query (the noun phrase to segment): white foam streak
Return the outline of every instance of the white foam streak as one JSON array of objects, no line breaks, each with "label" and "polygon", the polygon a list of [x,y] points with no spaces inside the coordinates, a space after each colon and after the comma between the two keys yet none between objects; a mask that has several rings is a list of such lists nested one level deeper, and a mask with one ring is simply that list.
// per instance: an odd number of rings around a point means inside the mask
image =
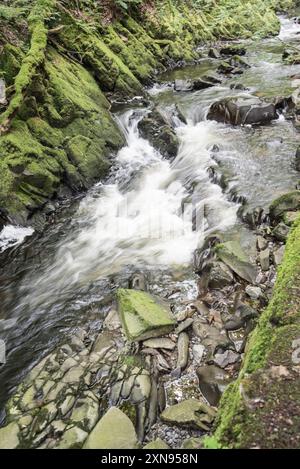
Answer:
[{"label": "white foam streak", "polygon": [[0,252],[2,252],[9,248],[17,245],[23,242],[26,237],[32,235],[34,231],[34,229],[30,227],[15,226],[11,225],[6,225],[0,233]]}]

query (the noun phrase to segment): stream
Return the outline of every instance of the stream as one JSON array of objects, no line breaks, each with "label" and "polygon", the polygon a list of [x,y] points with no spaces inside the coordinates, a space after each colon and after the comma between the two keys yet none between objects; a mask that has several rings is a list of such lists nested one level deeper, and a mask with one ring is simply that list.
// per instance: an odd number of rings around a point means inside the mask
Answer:
[{"label": "stream", "polygon": [[[241,75],[226,79],[220,84],[204,90],[184,93],[176,92],[170,84],[176,79],[197,78],[215,71],[219,61],[205,58],[196,65],[165,73],[148,92],[150,98],[169,120],[176,103],[187,120],[187,125],[175,119],[174,124],[180,140],[180,147],[177,157],[172,161],[164,159],[147,141],[139,136],[138,123],[149,110],[138,102],[117,111],[115,117],[126,138],[127,145],[119,151],[108,179],[92,188],[85,196],[68,203],[56,215],[55,222],[42,233],[34,232],[29,228],[6,227],[0,234],[0,338],[6,342],[8,362],[0,367],[0,408],[31,367],[83,325],[91,330],[98,330],[113,300],[115,288],[128,285],[128,280],[134,274],[142,273],[147,277],[148,290],[172,300],[181,297],[197,299],[197,277],[193,271],[193,253],[211,235],[217,234],[226,240],[236,238],[251,253],[254,235],[238,217],[244,199],[243,211],[252,210],[258,206],[266,209],[275,197],[294,188],[299,180],[299,174],[292,166],[299,140],[293,124],[282,115],[271,124],[258,127],[234,127],[206,120],[207,111],[211,103],[223,97],[250,94],[265,98],[290,95],[299,84],[292,76],[300,73],[300,65],[288,66],[282,63],[283,48],[297,41],[300,27],[291,20],[281,17],[282,27],[279,38],[244,42],[247,52],[246,59],[251,66]],[[209,168],[217,168],[229,182],[225,191],[209,177]],[[236,91],[230,87],[240,82],[250,91]]]}]

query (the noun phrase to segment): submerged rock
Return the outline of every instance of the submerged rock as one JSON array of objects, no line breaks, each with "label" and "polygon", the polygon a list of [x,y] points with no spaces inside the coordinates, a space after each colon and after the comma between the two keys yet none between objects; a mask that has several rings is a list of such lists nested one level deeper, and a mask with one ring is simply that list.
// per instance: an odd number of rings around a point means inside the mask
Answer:
[{"label": "submerged rock", "polygon": [[208,431],[214,419],[216,414],[215,410],[208,405],[200,401],[193,399],[188,399],[177,404],[169,407],[161,414],[161,420],[166,423],[186,427],[184,426],[192,427],[196,429],[200,429]]},{"label": "submerged rock", "polygon": [[135,341],[140,341],[155,337],[161,336],[171,331],[175,325],[175,321],[172,317],[168,306],[157,298],[145,292],[134,290],[119,289],[117,293],[119,313],[121,318],[124,330],[128,340]]},{"label": "submerged rock", "polygon": [[138,128],[142,137],[149,140],[152,146],[158,150],[164,157],[169,158],[174,158],[177,154],[179,146],[179,140],[174,130],[172,129],[167,121],[157,109],[154,109],[147,114],[138,124]]},{"label": "submerged rock", "polygon": [[271,122],[273,120],[278,118],[275,105],[271,103],[265,103],[258,98],[252,97],[247,98],[236,97],[234,98],[228,98],[218,101],[211,105],[208,114],[208,119],[230,124],[234,125],[263,124]]},{"label": "submerged rock", "polygon": [[115,407],[111,407],[101,419],[89,435],[82,449],[135,449],[138,443],[136,433],[133,425],[131,421],[122,411]]}]

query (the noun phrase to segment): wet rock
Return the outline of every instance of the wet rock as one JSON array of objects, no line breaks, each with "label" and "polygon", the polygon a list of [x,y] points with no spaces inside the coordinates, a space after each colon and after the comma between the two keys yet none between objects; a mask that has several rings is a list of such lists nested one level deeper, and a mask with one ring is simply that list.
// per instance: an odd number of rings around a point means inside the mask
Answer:
[{"label": "wet rock", "polygon": [[67,372],[62,379],[62,382],[65,383],[70,384],[75,383],[79,383],[80,380],[83,375],[85,370],[84,369],[82,366],[77,366],[70,369]]},{"label": "wet rock", "polygon": [[262,291],[260,287],[252,286],[253,285],[248,285],[245,290],[246,294],[252,299],[254,300],[258,300],[262,295]]},{"label": "wet rock", "polygon": [[187,333],[183,332],[179,334],[177,346],[178,349],[177,366],[178,369],[183,370],[186,368],[188,362],[189,352],[189,337]]},{"label": "wet rock", "polygon": [[245,213],[243,213],[242,219],[248,224],[250,228],[255,229],[257,226],[261,225],[264,220],[265,222],[266,216],[262,207],[256,207],[251,211],[249,211]]},{"label": "wet rock", "polygon": [[277,240],[282,241],[286,241],[290,231],[290,227],[285,224],[282,222],[280,222],[272,231],[272,236],[276,238]]},{"label": "wet rock", "polygon": [[270,251],[267,247],[267,249],[262,250],[259,255],[259,260],[261,267],[262,271],[268,271],[270,267]]},{"label": "wet rock", "polygon": [[211,289],[221,289],[227,286],[232,284],[234,279],[233,275],[231,271],[224,263],[220,262],[213,262],[210,269],[208,279],[208,287]]},{"label": "wet rock", "polygon": [[120,318],[119,317],[118,313],[115,309],[111,309],[113,310],[110,310],[105,319],[103,323],[104,330],[105,329],[106,329],[110,331],[114,331],[120,328],[121,326]]},{"label": "wet rock", "polygon": [[218,72],[227,75],[231,74],[234,70],[234,67],[227,62],[226,61],[222,61],[219,66],[218,68]]},{"label": "wet rock", "polygon": [[174,158],[177,154],[179,146],[179,141],[177,136],[173,129],[169,125],[167,121],[157,109],[154,109],[145,117],[138,123],[138,128],[142,137],[149,140],[149,141],[153,147],[159,150],[162,155],[167,158]]},{"label": "wet rock", "polygon": [[174,350],[176,346],[176,345],[171,339],[167,338],[152,338],[154,339],[149,339],[143,342],[143,345],[146,347],[157,349],[161,349]]},{"label": "wet rock", "polygon": [[145,445],[143,449],[158,450],[170,449],[170,447],[161,439],[159,438],[151,442],[146,445]]},{"label": "wet rock", "polygon": [[213,48],[211,48],[208,53],[208,55],[210,58],[219,59],[220,57],[220,53],[217,49]]},{"label": "wet rock", "polygon": [[59,449],[77,449],[81,448],[83,443],[86,439],[88,435],[88,433],[84,431],[80,428],[76,426],[73,427],[68,429],[64,434],[57,447]]},{"label": "wet rock", "polygon": [[242,318],[244,322],[250,321],[248,320],[254,319],[258,317],[258,312],[250,306],[248,304],[242,303],[238,306],[237,310],[237,314]]},{"label": "wet rock", "polygon": [[158,299],[145,292],[131,290],[119,289],[117,293],[119,313],[121,318],[125,334],[130,341],[139,341],[154,337],[162,336],[171,331],[175,325],[175,321],[171,316],[168,306]]},{"label": "wet rock", "polygon": [[105,331],[100,333],[97,337],[93,346],[93,353],[97,353],[103,356],[112,348],[115,346],[114,337],[113,332],[107,331]]},{"label": "wet rock", "polygon": [[275,266],[277,266],[281,265],[285,251],[285,247],[284,245],[279,248],[275,250],[274,249],[273,255],[273,259]]},{"label": "wet rock", "polygon": [[246,254],[238,243],[234,241],[229,241],[215,246],[215,251],[218,258],[222,261],[234,272],[240,277],[245,280],[249,282],[254,283],[257,275],[257,268],[251,262]]},{"label": "wet rock", "polygon": [[200,390],[204,397],[208,402],[213,407],[217,406],[220,400],[223,391],[228,383],[228,377],[225,371],[214,365],[208,365],[197,368],[196,372],[198,377]]},{"label": "wet rock", "polygon": [[277,221],[281,220],[285,212],[300,210],[300,191],[298,190],[283,195],[278,198],[274,200],[270,206],[270,216],[271,220]]},{"label": "wet rock", "polygon": [[213,103],[210,108],[208,114],[208,119],[230,124],[235,125],[260,124],[264,124],[278,118],[276,111],[275,105],[271,103],[266,103],[255,97],[238,97],[232,98],[230,97]]},{"label": "wet rock", "polygon": [[192,399],[188,399],[177,404],[173,406],[168,407],[160,416],[162,421],[168,424],[186,427],[186,426],[207,431],[209,431],[210,426],[215,418],[216,412],[208,405],[203,403],[203,402]]},{"label": "wet rock", "polygon": [[122,411],[115,407],[111,407],[101,419],[89,435],[82,449],[135,449],[137,446],[137,436],[133,425],[131,421]]},{"label": "wet rock", "polygon": [[242,58],[238,55],[233,55],[228,61],[228,63],[232,66],[237,69],[246,69],[250,68],[250,66],[247,61]]},{"label": "wet rock", "polygon": [[14,449],[18,447],[19,443],[19,433],[20,429],[16,423],[13,422],[4,427],[0,428],[0,449]]},{"label": "wet rock", "polygon": [[216,365],[224,369],[225,368],[230,365],[231,365],[235,364],[239,359],[240,361],[240,355],[237,353],[231,350],[226,350],[225,352],[221,353],[217,353],[214,358],[214,361]]},{"label": "wet rock", "polygon": [[62,416],[66,415],[71,409],[73,406],[75,402],[75,397],[72,395],[67,395],[62,403],[59,408],[60,411]]},{"label": "wet rock", "polygon": [[93,399],[87,398],[88,399],[78,401],[75,408],[73,410],[71,415],[70,420],[74,422],[82,425],[86,431],[90,431],[96,423],[99,417],[98,405]]},{"label": "wet rock", "polygon": [[231,90],[248,91],[249,91],[249,88],[245,87],[243,84],[239,83],[233,83],[235,84],[231,84],[230,87]]},{"label": "wet rock", "polygon": [[246,49],[240,45],[228,45],[226,46],[225,46],[220,49],[220,53],[225,56],[244,56],[246,53]]},{"label": "wet rock", "polygon": [[300,53],[294,49],[285,49],[282,56],[284,62],[288,65],[296,65],[300,64]]},{"label": "wet rock", "polygon": [[179,334],[187,329],[192,326],[193,322],[194,322],[193,318],[187,318],[187,319],[183,321],[179,324],[175,330],[175,333],[178,334]]},{"label": "wet rock", "polygon": [[174,87],[175,91],[180,92],[189,92],[193,90],[194,88],[194,84],[193,80],[189,79],[186,80],[182,79],[177,79],[179,80],[175,80]]}]

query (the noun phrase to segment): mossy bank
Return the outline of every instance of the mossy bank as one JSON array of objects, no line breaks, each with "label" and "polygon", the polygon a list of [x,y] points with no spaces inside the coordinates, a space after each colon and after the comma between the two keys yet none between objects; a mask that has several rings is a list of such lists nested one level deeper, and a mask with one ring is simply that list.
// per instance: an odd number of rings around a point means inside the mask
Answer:
[{"label": "mossy bank", "polygon": [[0,207],[1,219],[26,224],[31,216],[53,199],[86,189],[107,174],[114,156],[125,141],[111,114],[109,99],[112,95],[124,99],[137,94],[142,95],[144,85],[150,83],[156,73],[168,67],[195,60],[199,57],[195,47],[204,41],[278,34],[279,22],[275,14],[277,8],[287,9],[292,1],[241,1],[223,0],[218,3],[206,0],[191,1],[147,1],[138,3],[126,12],[117,8],[113,0],[103,7],[102,2],[63,0],[18,0],[5,0],[0,8],[0,77],[5,86],[5,94],[0,101]]}]

